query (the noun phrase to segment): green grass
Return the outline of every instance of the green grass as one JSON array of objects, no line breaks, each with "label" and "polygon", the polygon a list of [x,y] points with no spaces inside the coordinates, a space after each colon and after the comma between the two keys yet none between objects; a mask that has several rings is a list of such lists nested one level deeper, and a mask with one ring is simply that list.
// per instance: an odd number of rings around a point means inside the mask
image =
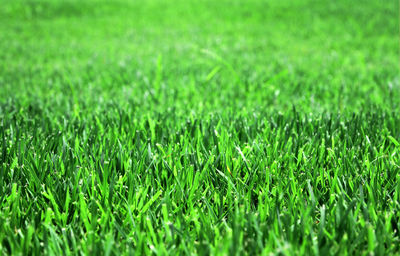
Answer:
[{"label": "green grass", "polygon": [[228,1],[194,0],[86,1],[66,0],[0,0],[0,254],[26,255],[57,254],[117,255],[121,254],[278,255],[387,255],[400,253],[400,154],[399,6],[396,0],[327,1],[301,0],[238,0]]}]

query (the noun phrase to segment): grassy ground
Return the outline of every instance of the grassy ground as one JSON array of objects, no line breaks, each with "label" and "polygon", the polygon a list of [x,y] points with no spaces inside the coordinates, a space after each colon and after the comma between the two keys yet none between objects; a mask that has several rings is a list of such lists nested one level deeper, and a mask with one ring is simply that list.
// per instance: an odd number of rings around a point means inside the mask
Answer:
[{"label": "grassy ground", "polygon": [[165,1],[161,0],[119,1],[0,0],[0,254],[82,254],[117,255],[121,253],[152,254],[250,254],[321,255],[340,254],[371,254],[384,255],[400,253],[400,106],[398,2],[394,0],[328,1],[301,0]]}]

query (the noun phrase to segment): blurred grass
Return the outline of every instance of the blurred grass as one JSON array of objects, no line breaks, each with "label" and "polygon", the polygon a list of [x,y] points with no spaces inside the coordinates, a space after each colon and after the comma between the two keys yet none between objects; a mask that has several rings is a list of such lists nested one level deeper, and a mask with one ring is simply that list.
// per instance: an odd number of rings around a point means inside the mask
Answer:
[{"label": "blurred grass", "polygon": [[[70,89],[78,91],[77,101],[83,106],[81,110],[90,113],[95,101],[115,101],[123,103],[133,100],[151,112],[156,109],[162,112],[167,105],[184,106],[184,112],[209,112],[228,108],[233,110],[250,109],[288,110],[294,104],[303,111],[357,112],[372,105],[395,110],[399,106],[398,21],[397,1],[333,1],[173,1],[150,0],[130,2],[80,1],[21,1],[5,2],[1,10],[0,43],[2,61],[0,65],[1,99],[12,97],[24,100],[35,98],[43,99],[45,104],[57,111],[64,109],[71,97]],[[162,80],[158,86],[154,86],[158,57],[162,68]]]}]

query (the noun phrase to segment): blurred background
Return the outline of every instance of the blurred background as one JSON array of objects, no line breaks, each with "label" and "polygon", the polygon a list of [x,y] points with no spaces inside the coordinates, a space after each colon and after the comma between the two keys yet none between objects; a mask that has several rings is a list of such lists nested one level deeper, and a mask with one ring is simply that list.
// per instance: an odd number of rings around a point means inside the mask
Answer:
[{"label": "blurred background", "polygon": [[112,1],[90,0],[83,1],[35,0],[0,1],[0,98],[2,102],[13,101],[26,106],[31,105],[61,114],[76,112],[88,114],[104,110],[110,104],[139,107],[142,113],[172,111],[177,114],[217,112],[222,109],[235,111],[250,110],[284,111],[295,105],[297,109],[306,112],[355,112],[374,106],[395,110],[399,105],[399,9],[397,0],[324,1],[308,0],[235,0],[231,1],[191,0],[152,0]]}]

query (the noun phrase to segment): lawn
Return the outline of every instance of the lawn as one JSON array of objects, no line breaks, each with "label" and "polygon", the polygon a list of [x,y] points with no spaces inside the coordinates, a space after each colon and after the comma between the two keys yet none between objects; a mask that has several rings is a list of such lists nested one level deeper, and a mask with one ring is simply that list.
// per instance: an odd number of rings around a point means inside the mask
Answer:
[{"label": "lawn", "polygon": [[123,1],[87,0],[0,0],[0,255],[144,255],[381,255],[400,254],[400,121],[399,4],[397,0],[336,0],[127,0]]}]

